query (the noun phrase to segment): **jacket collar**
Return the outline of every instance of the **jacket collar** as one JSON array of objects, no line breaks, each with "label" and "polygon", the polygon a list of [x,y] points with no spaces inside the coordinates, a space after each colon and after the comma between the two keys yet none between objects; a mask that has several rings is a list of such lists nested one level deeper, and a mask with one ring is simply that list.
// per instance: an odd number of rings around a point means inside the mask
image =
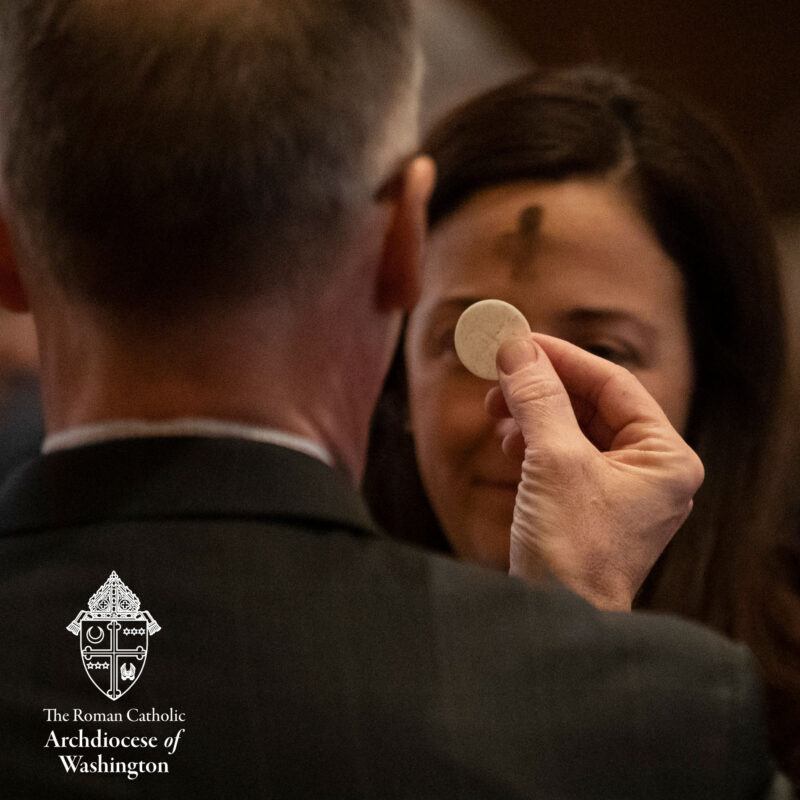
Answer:
[{"label": "jacket collar", "polygon": [[348,476],[307,455],[278,446],[235,439],[196,437],[173,437],[118,440],[50,453],[35,459],[12,473],[0,490],[0,532],[29,531],[110,521],[203,518],[295,520],[324,527],[346,527],[363,534],[376,531],[364,504]]}]

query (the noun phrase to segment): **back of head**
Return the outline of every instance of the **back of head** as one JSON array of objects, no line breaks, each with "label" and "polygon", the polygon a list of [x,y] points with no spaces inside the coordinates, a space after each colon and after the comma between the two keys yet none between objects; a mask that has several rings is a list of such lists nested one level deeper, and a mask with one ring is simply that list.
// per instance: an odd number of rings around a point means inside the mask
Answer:
[{"label": "back of head", "polygon": [[223,303],[254,293],[280,290],[327,268],[358,212],[394,159],[414,145],[416,55],[408,0],[160,0],[152,3],[139,0],[16,0],[0,7],[0,151],[5,210],[19,230],[24,264],[29,271],[45,270],[65,294],[121,315],[148,313],[178,315],[200,304]]}]

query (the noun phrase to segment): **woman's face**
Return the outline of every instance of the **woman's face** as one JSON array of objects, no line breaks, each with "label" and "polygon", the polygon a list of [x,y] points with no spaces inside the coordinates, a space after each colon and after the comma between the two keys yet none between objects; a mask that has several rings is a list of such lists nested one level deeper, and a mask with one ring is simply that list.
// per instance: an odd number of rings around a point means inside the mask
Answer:
[{"label": "woman's face", "polygon": [[459,315],[471,302],[493,297],[513,303],[525,314],[533,330],[559,337],[629,368],[657,400],[679,433],[684,431],[693,388],[693,363],[686,316],[683,278],[633,204],[616,188],[600,181],[571,180],[559,183],[519,182],[481,191],[431,231],[420,302],[409,319],[405,354],[409,380],[410,416],[421,476],[434,509],[457,557],[507,570],[509,535],[520,464],[505,458],[499,446],[508,423],[490,419],[482,404],[490,383],[471,375],[460,363],[453,348],[453,331]]}]

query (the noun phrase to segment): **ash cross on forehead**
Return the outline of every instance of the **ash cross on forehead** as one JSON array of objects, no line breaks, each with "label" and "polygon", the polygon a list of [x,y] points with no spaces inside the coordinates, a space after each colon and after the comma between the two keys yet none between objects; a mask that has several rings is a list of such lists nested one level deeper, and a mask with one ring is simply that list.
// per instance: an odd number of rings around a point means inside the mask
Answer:
[{"label": "ash cross on forehead", "polygon": [[518,229],[514,232],[506,233],[499,237],[497,244],[497,248],[501,257],[509,261],[511,265],[513,278],[522,278],[530,274],[537,240],[544,212],[542,207],[538,205],[529,205],[522,209],[518,216]]}]

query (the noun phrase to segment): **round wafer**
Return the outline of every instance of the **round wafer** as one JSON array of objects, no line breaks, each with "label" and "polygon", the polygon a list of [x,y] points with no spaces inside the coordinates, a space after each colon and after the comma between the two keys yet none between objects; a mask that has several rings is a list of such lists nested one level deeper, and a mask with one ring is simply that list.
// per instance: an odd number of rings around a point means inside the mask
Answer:
[{"label": "round wafer", "polygon": [[456,352],[463,365],[472,373],[481,378],[492,380],[497,380],[496,354],[501,344],[508,339],[517,336],[529,336],[531,332],[528,322],[522,313],[514,306],[504,301],[495,299],[485,299],[470,305],[461,315],[455,327],[454,338]]}]

